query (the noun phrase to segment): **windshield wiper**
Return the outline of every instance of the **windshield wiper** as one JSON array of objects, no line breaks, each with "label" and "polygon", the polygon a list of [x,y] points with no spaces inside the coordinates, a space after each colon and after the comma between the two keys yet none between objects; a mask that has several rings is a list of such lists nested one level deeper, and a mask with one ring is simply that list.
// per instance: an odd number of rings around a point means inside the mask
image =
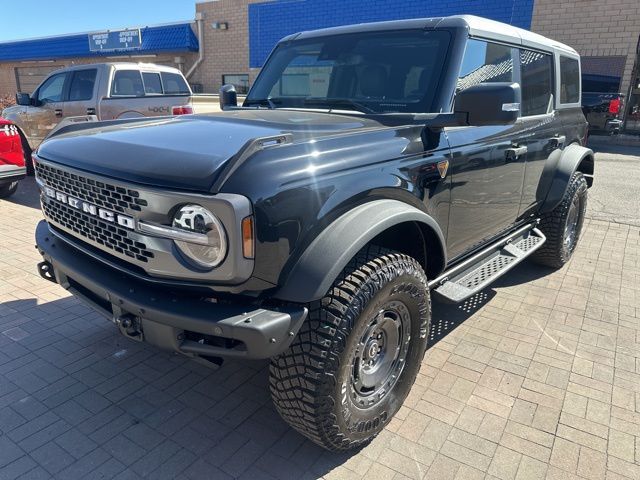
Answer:
[{"label": "windshield wiper", "polygon": [[[258,99],[253,99],[245,102],[246,107],[247,106],[255,105],[262,106],[266,106],[270,109],[274,109],[276,108],[276,104],[273,99],[269,97],[270,98]],[[282,102],[277,102],[280,103]]]},{"label": "windshield wiper", "polygon": [[354,100],[342,98],[304,98],[304,104],[307,105],[324,106],[329,109],[333,109],[335,107],[349,107],[351,109],[365,113],[378,113],[373,109],[365,105]]}]

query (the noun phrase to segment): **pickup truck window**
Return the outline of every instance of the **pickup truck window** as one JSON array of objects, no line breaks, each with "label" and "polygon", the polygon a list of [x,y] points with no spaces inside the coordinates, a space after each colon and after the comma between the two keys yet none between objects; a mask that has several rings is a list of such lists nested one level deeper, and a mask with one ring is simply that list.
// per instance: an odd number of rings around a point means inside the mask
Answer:
[{"label": "pickup truck window", "polygon": [[520,54],[521,80],[522,103],[521,104],[522,116],[529,116],[549,113],[553,108],[552,102],[553,96],[553,78],[552,55],[521,49]]},{"label": "pickup truck window", "polygon": [[142,78],[140,72],[136,70],[119,70],[115,72],[113,81],[111,95],[114,96],[144,96],[144,88]]},{"label": "pickup truck window", "polygon": [[62,73],[50,77],[45,81],[39,89],[37,98],[39,102],[45,103],[50,102],[58,102],[62,101],[64,83],[65,83],[68,74]]},{"label": "pickup truck window", "polygon": [[456,90],[456,92],[481,83],[492,82],[513,82],[513,48],[508,46],[474,39],[470,39],[467,43]]},{"label": "pickup truck window", "polygon": [[190,94],[191,92],[188,85],[184,79],[181,75],[175,73],[165,72],[161,72],[162,82],[164,89],[164,94]]},{"label": "pickup truck window", "polygon": [[560,95],[560,103],[566,104],[569,103],[578,103],[580,100],[580,72],[578,60],[570,57],[560,56],[560,84],[561,88]]},{"label": "pickup truck window", "polygon": [[145,94],[163,94],[161,79],[159,73],[147,72],[142,72]]},{"label": "pickup truck window", "polygon": [[304,107],[349,109],[375,113],[398,112],[425,113],[431,111],[436,88],[446,59],[450,36],[448,32],[405,30],[401,31],[357,33],[289,42],[278,46],[263,69],[244,106],[263,105],[273,107]]},{"label": "pickup truck window", "polygon": [[80,70],[74,71],[69,92],[69,101],[77,101],[90,100],[93,96],[93,92],[97,70],[95,69],[88,69],[86,70]]}]

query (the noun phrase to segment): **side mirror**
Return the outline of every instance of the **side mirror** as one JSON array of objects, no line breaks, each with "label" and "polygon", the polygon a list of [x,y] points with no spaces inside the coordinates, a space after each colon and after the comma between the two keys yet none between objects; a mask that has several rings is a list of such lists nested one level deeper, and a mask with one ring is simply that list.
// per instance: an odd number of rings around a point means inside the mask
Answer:
[{"label": "side mirror", "polygon": [[230,84],[225,84],[220,88],[219,95],[220,109],[225,110],[229,107],[237,107],[237,95],[236,91],[235,86]]},{"label": "side mirror", "polygon": [[464,125],[480,126],[491,125],[507,125],[515,123],[519,115],[521,98],[521,91],[519,83],[498,82],[494,83],[481,83],[465,89],[457,93],[454,104],[454,113],[461,118]]},{"label": "side mirror", "polygon": [[31,105],[31,99],[29,94],[20,92],[21,93],[16,93],[16,104],[19,105],[23,106],[27,106]]}]

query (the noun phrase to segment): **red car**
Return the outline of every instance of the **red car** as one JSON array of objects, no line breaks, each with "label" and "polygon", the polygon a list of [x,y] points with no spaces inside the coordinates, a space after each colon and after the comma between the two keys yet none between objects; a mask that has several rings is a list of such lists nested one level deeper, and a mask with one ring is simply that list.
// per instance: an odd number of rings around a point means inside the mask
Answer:
[{"label": "red car", "polygon": [[17,128],[13,123],[0,117],[0,198],[4,198],[8,197],[14,193],[18,186],[18,181],[26,176],[26,169],[21,137]]}]

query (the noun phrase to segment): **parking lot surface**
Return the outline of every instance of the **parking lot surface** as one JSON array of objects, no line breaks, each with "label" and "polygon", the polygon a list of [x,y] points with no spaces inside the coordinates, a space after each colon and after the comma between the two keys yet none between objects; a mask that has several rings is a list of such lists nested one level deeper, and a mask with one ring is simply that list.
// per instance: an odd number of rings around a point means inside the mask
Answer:
[{"label": "parking lot surface", "polygon": [[216,372],[181,356],[165,353],[121,337],[113,325],[78,302],[58,286],[40,279],[34,267],[40,258],[33,246],[33,229],[41,218],[34,181],[28,178],[13,198],[0,204],[0,478],[138,478],[361,479],[506,479],[640,479],[640,237],[638,197],[628,198],[637,186],[639,157],[626,152],[598,153],[595,185],[582,239],[571,263],[557,272],[526,262],[461,307],[434,303],[431,342],[416,383],[402,408],[379,437],[361,451],[338,455],[325,452],[285,425],[271,405],[268,392],[266,362],[227,362]]}]

